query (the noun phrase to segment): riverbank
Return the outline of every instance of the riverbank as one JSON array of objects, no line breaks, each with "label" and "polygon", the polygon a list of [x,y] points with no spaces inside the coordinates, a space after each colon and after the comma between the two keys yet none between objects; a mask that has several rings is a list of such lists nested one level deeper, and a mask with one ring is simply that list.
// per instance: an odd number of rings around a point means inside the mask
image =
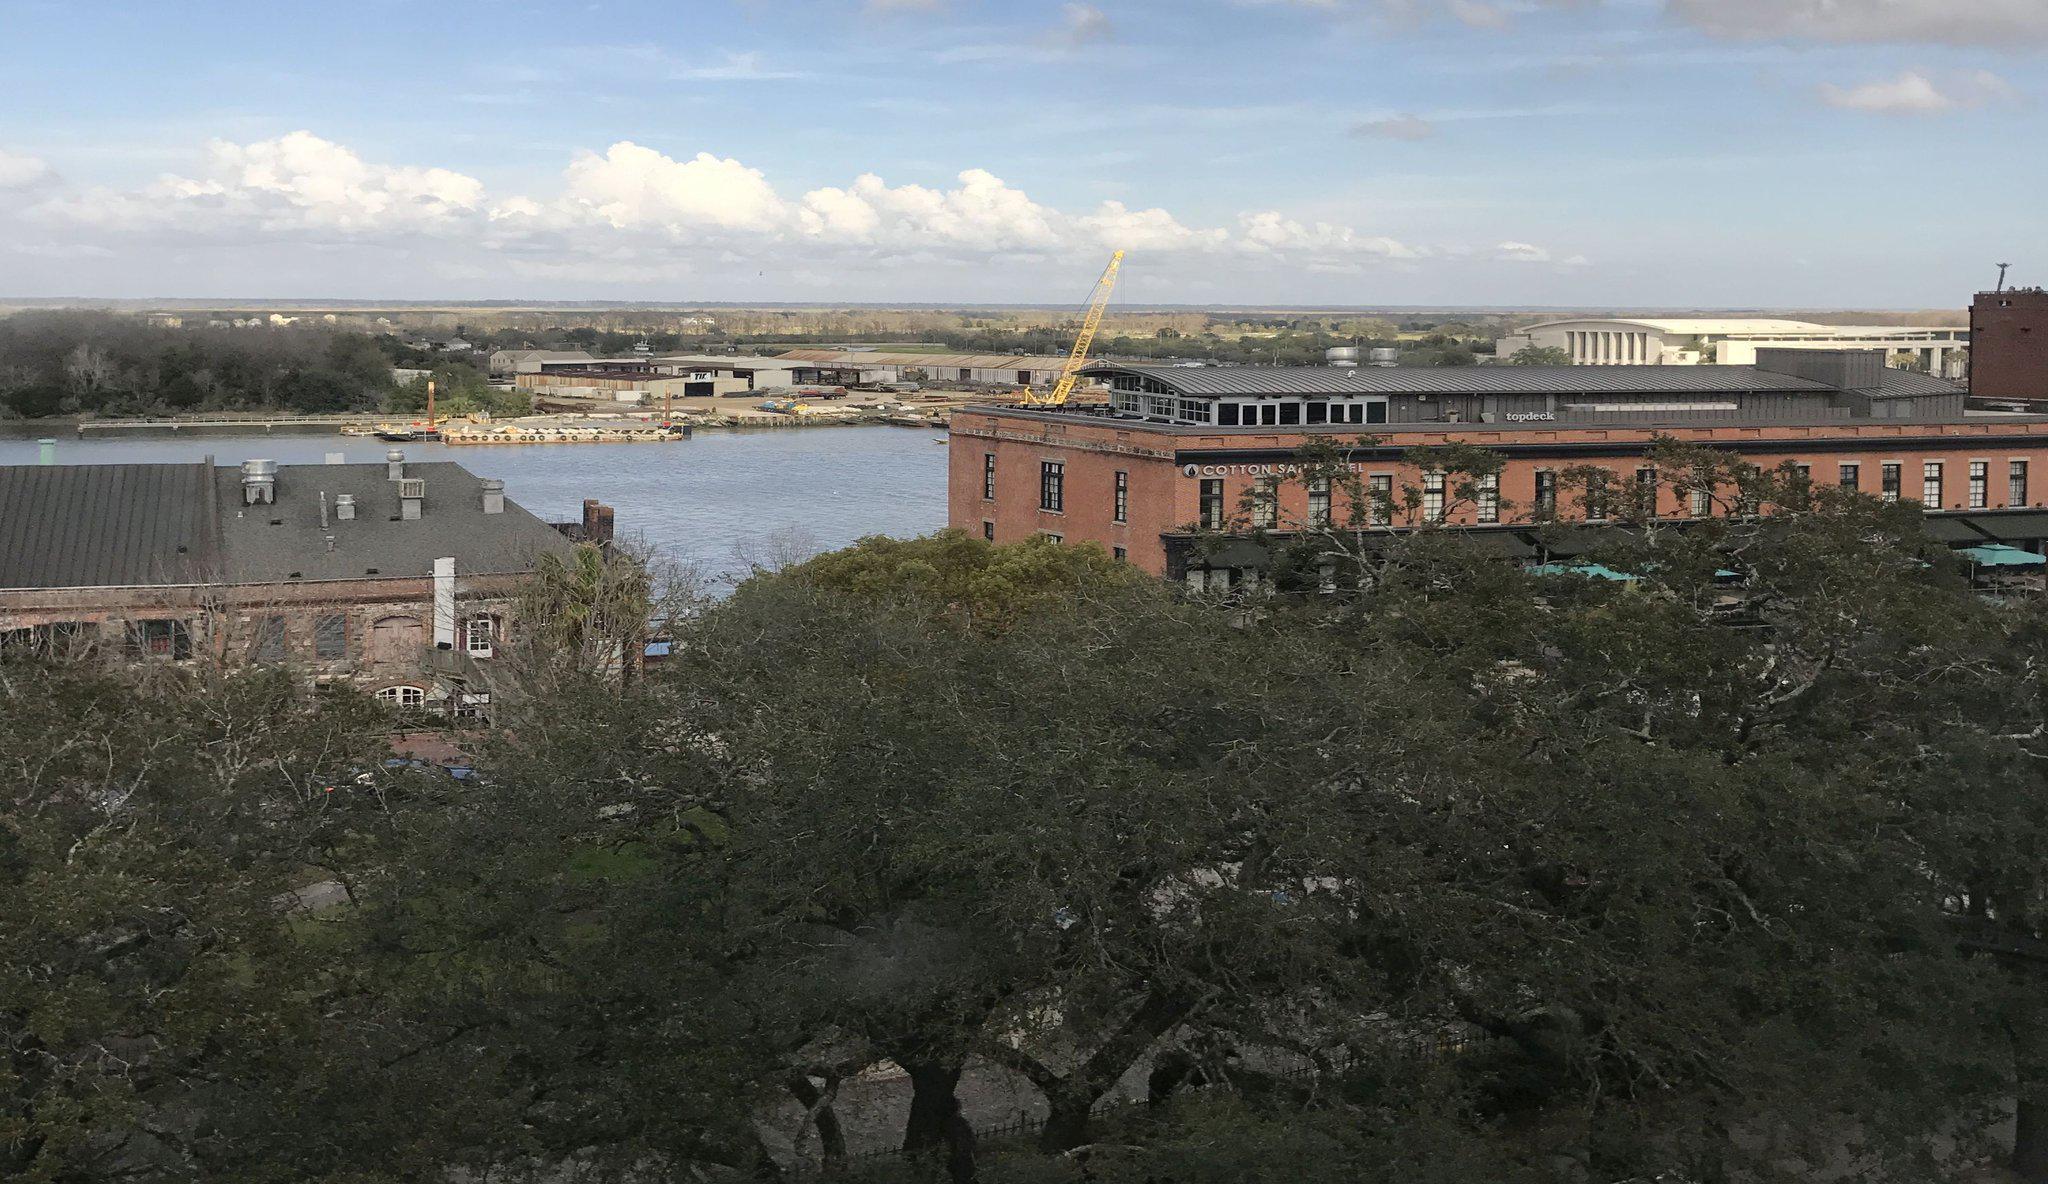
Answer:
[{"label": "riverbank", "polygon": [[[249,414],[232,417],[210,416],[104,419],[57,417],[29,420],[0,420],[0,435],[22,438],[66,436],[117,436],[129,433],[222,433],[327,432],[347,436],[365,436],[380,426],[412,424],[410,415],[373,413],[310,416]],[[724,410],[715,413],[678,411],[671,419],[695,430],[743,430],[776,428],[880,425],[944,429],[954,405],[898,411],[847,408],[800,412],[763,411],[757,408]],[[660,414],[638,411],[567,413],[490,421],[444,420],[441,425],[502,426],[538,421],[551,425],[570,422],[594,425],[628,422],[662,423]]]}]

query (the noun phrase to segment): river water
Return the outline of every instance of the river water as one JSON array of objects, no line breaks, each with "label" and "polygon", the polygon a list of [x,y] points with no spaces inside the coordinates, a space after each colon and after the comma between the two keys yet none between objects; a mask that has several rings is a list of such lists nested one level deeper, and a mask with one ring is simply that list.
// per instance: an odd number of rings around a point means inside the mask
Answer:
[{"label": "river water", "polygon": [[349,463],[380,462],[389,448],[400,448],[412,460],[455,460],[477,475],[504,479],[508,497],[549,522],[579,519],[583,498],[595,497],[615,507],[619,536],[643,541],[659,554],[715,584],[728,584],[756,563],[772,565],[844,546],[867,535],[917,536],[942,528],[946,519],[946,448],[934,445],[934,430],[871,426],[698,431],[691,439],[670,444],[584,444],[452,447],[428,443],[397,444],[310,430],[247,433],[119,430],[80,436],[68,426],[0,425],[0,464],[36,463],[39,437],[55,437],[58,463],[191,462],[210,455],[223,466],[258,457],[288,464],[321,463],[329,452],[342,452]]}]

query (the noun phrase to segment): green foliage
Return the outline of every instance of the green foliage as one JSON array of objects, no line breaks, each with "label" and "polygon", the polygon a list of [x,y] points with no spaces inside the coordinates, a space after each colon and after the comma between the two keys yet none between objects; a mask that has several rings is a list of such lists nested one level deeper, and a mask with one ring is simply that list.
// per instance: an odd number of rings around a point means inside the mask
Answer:
[{"label": "green foliage", "polygon": [[1522,349],[1508,359],[1509,364],[1521,366],[1562,366],[1572,364],[1568,351],[1558,347],[1538,347],[1530,346]]},{"label": "green foliage", "polygon": [[425,411],[427,382],[435,383],[436,415],[442,417],[456,417],[482,412],[501,417],[528,414],[531,410],[531,395],[514,389],[493,387],[477,368],[465,362],[443,361],[433,367],[431,376],[415,378],[396,388],[386,399],[386,410],[402,413],[420,413]]},{"label": "green foliage", "polygon": [[390,356],[378,340],[329,328],[299,325],[226,328],[168,328],[112,313],[25,312],[0,319],[0,410],[28,418],[60,414],[117,415],[267,409],[301,412],[364,410],[376,407],[391,387]]},{"label": "green foliage", "polygon": [[816,557],[773,576],[761,577],[740,592],[742,596],[762,594],[762,582],[796,581],[824,590],[880,603],[912,602],[933,613],[960,618],[982,628],[1003,629],[1038,611],[1113,593],[1130,594],[1150,586],[1150,580],[1093,544],[1065,546],[1040,538],[1001,547],[958,530],[946,530],[928,537],[906,541],[880,537],[864,539],[849,548]]}]

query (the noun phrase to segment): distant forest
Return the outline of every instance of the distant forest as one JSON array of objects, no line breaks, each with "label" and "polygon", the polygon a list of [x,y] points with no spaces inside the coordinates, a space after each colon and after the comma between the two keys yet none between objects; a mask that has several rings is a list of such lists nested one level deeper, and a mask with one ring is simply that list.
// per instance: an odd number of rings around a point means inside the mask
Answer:
[{"label": "distant forest", "polygon": [[92,312],[26,312],[0,320],[0,411],[12,416],[179,414],[254,409],[313,413],[381,409],[396,393],[392,370],[395,365],[434,364],[396,338],[340,331],[322,326],[171,328],[130,316]]},{"label": "distant forest", "polygon": [[[471,359],[427,349],[420,335],[323,324],[166,326],[136,315],[101,311],[37,310],[0,317],[0,418],[167,415],[236,411],[322,412],[415,410],[423,401],[424,383],[396,384],[393,367],[433,369],[447,411],[519,412],[524,401],[488,387],[481,366],[491,349],[530,347],[584,349],[598,356],[628,355],[640,345],[657,352],[775,352],[782,347],[838,339],[929,344],[969,353],[1058,355],[1071,348],[1076,326],[951,316],[920,325],[866,326],[872,333],[846,333],[853,325],[710,326],[694,332],[529,325],[517,328],[456,325],[453,335],[476,347]],[[1097,356],[1182,359],[1268,365],[1318,364],[1331,346],[1394,347],[1403,366],[1471,365],[1492,352],[1493,326],[1458,322],[1433,323],[1310,317],[1241,318],[1225,322],[1199,316],[1110,322],[1095,348]]]}]

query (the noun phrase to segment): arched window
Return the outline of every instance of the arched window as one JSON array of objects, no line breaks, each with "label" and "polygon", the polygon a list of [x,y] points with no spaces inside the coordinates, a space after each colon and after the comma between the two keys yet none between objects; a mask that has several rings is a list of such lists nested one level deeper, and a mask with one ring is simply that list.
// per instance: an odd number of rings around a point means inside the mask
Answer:
[{"label": "arched window", "polygon": [[414,708],[423,706],[426,699],[426,691],[419,686],[407,685],[399,685],[382,689],[376,692],[376,698],[392,705],[403,708]]}]

